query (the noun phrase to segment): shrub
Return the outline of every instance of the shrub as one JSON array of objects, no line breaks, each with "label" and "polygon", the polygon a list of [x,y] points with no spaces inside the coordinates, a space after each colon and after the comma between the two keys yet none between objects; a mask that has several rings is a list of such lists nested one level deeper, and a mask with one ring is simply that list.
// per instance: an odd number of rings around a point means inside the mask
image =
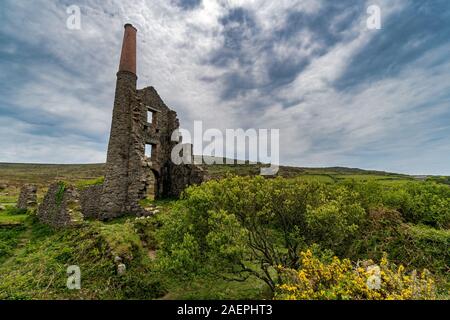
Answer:
[{"label": "shrub", "polygon": [[[393,262],[415,268],[432,267],[439,273],[444,274],[447,257],[448,237],[445,231],[411,224],[411,220],[432,222],[424,216],[434,216],[418,204],[414,204],[415,197],[426,199],[423,206],[436,213],[439,208],[446,212],[442,206],[447,200],[448,187],[417,183],[417,187],[402,183],[394,187],[381,185],[376,182],[347,182],[340,184],[327,184],[312,180],[253,177],[239,177],[229,176],[219,181],[210,181],[198,186],[192,186],[186,189],[183,197],[171,211],[162,217],[162,227],[156,232],[159,244],[159,265],[165,270],[183,277],[201,274],[213,274],[240,280],[252,275],[264,280],[273,291],[279,281],[278,266],[294,270],[300,268],[300,252],[314,245],[320,252],[331,252],[335,255],[352,259],[381,259],[385,251]],[[418,232],[418,228],[427,228],[435,231]],[[441,200],[434,204],[430,202],[434,196]],[[435,222],[444,220],[436,217]]]},{"label": "shrub", "polygon": [[373,259],[378,260],[382,258],[384,252],[388,253],[389,259],[396,263],[415,268],[428,268],[438,273],[444,274],[447,270],[448,261],[450,261],[450,253],[448,250],[450,243],[450,231],[437,229],[423,225],[415,225],[405,222],[401,214],[395,210],[381,207],[379,208],[370,210],[368,217],[360,229],[359,235],[355,238],[347,255],[346,256],[352,259]]},{"label": "shrub", "polygon": [[389,190],[383,195],[383,200],[386,205],[401,212],[406,221],[414,223],[421,223],[435,227],[444,228],[450,227],[450,188],[445,185],[440,185],[433,183],[409,183],[399,190]]},{"label": "shrub", "polygon": [[327,202],[315,208],[309,206],[305,216],[308,232],[308,237],[315,243],[317,243],[326,248],[331,249],[337,253],[344,253],[348,249],[365,217],[365,210],[357,203],[352,203],[353,199],[346,189],[338,191],[339,196],[335,199]]},{"label": "shrub", "polygon": [[325,264],[313,255],[311,251],[301,252],[301,268],[296,270],[279,267],[282,277],[282,283],[276,287],[275,299],[287,300],[320,299],[324,300],[333,299],[399,299],[431,299],[435,297],[434,281],[427,270],[419,274],[415,271],[407,273],[402,265],[396,267],[388,262],[385,256],[381,261],[379,266],[375,265],[370,261],[353,266],[350,260],[333,257],[331,262]]},{"label": "shrub", "polygon": [[355,191],[359,194],[359,201],[363,206],[367,210],[382,206],[396,210],[401,213],[406,222],[410,222],[416,224],[420,223],[439,228],[450,228],[450,186],[430,182],[410,182],[393,186],[382,185],[377,182],[360,183],[354,182],[346,182],[344,185]]},{"label": "shrub", "polygon": [[254,275],[265,281],[273,290],[277,281],[276,270],[272,267],[280,264],[292,268],[298,267],[300,249],[307,245],[318,242],[323,248],[343,252],[347,250],[351,238],[364,218],[364,210],[354,201],[357,194],[342,187],[331,186],[315,181],[305,181],[298,179],[266,179],[262,177],[228,177],[220,181],[210,181],[199,186],[190,187],[185,191],[184,198],[174,210],[164,218],[163,226],[159,233],[161,245],[161,264],[171,271],[186,274],[191,273],[210,272],[238,274],[243,277]]}]

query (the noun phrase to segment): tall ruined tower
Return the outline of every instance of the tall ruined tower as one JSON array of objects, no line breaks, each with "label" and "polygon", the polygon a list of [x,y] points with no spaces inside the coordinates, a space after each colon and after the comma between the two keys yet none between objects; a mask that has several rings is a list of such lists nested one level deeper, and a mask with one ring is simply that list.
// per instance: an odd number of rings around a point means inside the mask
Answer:
[{"label": "tall ruined tower", "polygon": [[137,29],[130,24],[124,26],[124,34],[119,69],[117,73],[117,77],[112,121],[107,156],[105,179],[101,201],[102,215],[106,218],[111,218],[119,215],[123,212],[130,211],[129,205],[130,201],[129,197],[128,190],[133,182],[130,173],[130,169],[139,167],[135,153],[135,145],[132,143],[133,139],[133,108],[137,106],[136,95],[137,76],[136,73],[136,37]]},{"label": "tall ruined tower", "polygon": [[[171,135],[179,126],[176,112],[167,107],[152,86],[137,91],[136,58],[136,39],[137,29],[130,24],[126,24],[124,34],[116,87],[110,136],[108,148],[105,179],[99,204],[99,218],[106,219],[117,217],[126,213],[145,214],[144,209],[140,207],[139,201],[147,196],[150,183],[154,183],[154,198],[171,197],[177,197],[188,184],[199,183],[203,180],[203,171],[197,166],[184,164],[176,165],[171,161],[171,149],[180,141],[171,141]],[[151,147],[151,153],[147,158],[145,154],[146,146]]]}]

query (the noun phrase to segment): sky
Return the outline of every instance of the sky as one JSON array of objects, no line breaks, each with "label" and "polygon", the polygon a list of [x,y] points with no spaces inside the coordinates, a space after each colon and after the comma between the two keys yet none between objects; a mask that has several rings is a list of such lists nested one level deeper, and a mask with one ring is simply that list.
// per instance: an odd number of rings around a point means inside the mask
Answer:
[{"label": "sky", "polygon": [[[131,23],[138,29],[137,54],[138,87],[154,86],[167,105],[177,111],[182,127],[192,131],[194,121],[201,120],[204,128],[280,129],[280,163],[286,165],[317,167],[340,166],[414,174],[450,175],[450,2],[446,0],[344,0],[340,1],[302,0],[279,1],[199,0],[136,1],[102,0],[29,1],[1,0],[0,8],[0,162],[63,163],[96,163],[105,161],[124,23]],[[72,5],[80,7],[80,30],[67,28],[67,7]],[[381,29],[369,29],[366,22],[370,15],[366,10],[371,4],[380,7]]]}]

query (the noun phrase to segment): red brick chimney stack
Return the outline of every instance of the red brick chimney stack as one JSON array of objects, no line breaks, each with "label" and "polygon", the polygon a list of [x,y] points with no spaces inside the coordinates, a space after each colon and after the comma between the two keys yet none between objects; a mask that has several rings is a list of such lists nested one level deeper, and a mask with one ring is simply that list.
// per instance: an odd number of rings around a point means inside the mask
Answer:
[{"label": "red brick chimney stack", "polygon": [[120,60],[119,71],[127,71],[136,74],[136,37],[137,29],[131,24],[128,23],[124,25],[125,32],[124,30],[124,35]]}]

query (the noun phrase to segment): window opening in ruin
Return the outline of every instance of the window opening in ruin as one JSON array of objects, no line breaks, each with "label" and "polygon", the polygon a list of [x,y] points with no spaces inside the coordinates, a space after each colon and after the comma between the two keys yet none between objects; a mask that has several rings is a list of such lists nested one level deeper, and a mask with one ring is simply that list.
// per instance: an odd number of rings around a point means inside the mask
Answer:
[{"label": "window opening in ruin", "polygon": [[145,147],[145,156],[149,158],[151,158],[152,152],[152,145],[150,144],[146,144]]},{"label": "window opening in ruin", "polygon": [[147,111],[147,121],[148,123],[152,123],[153,117],[153,112],[148,110]]}]

